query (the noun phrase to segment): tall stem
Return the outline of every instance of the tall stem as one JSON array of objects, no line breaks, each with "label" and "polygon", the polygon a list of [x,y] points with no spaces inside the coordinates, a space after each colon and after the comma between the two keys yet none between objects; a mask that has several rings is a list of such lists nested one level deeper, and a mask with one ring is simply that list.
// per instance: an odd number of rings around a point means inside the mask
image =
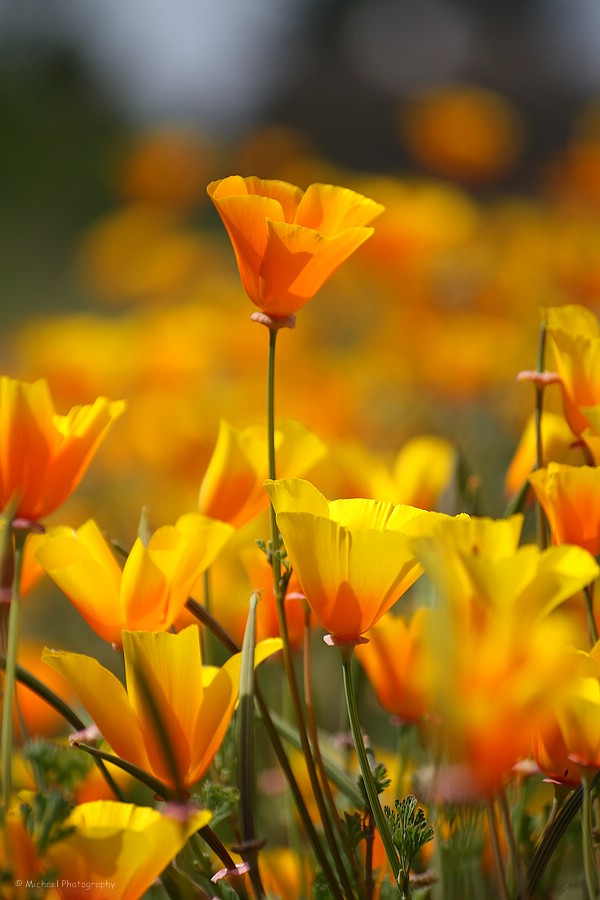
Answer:
[{"label": "tall stem", "polygon": [[593,582],[584,588],[584,593],[586,604],[589,637],[592,646],[598,642],[599,636],[594,614],[594,584]]},{"label": "tall stem", "polygon": [[495,811],[493,799],[486,800],[486,810],[488,818],[490,837],[494,857],[499,894],[502,900],[508,900],[509,897],[506,882],[505,872],[503,863]]},{"label": "tall stem", "polygon": [[[293,663],[284,606],[285,598],[285,586],[282,579],[281,562],[279,553],[280,539],[274,506],[270,503],[271,559],[278,624],[283,646],[282,650],[285,672],[292,700],[299,735],[310,781],[312,792],[318,807],[326,840],[336,867],[340,875],[344,870],[338,847],[320,787],[304,719],[303,711]],[[275,429],[275,357],[277,329],[269,328],[269,342],[267,388],[268,475],[270,479],[276,480]],[[331,866],[326,864],[324,871],[334,896],[338,900],[344,900],[340,887]],[[351,900],[351,893],[345,900]]]},{"label": "tall stem", "polygon": [[582,787],[583,791],[582,810],[582,837],[585,880],[589,900],[597,900],[598,896],[595,883],[596,878],[595,873],[593,841],[592,812],[591,790],[590,781],[587,772],[582,769]]},{"label": "tall stem", "polygon": [[[311,674],[310,627],[309,611],[307,606],[307,611],[305,615],[304,640],[304,688],[308,730],[312,743],[315,762],[322,786],[324,796],[326,801],[341,844],[345,851],[348,861],[358,885],[364,889],[362,875],[359,871],[351,849],[345,837],[339,814],[336,806],[320,749],[314,707]],[[348,896],[352,896],[353,889],[343,865],[339,873],[344,888]]]},{"label": "tall stem", "polygon": [[400,864],[389,824],[380,802],[375,782],[369,762],[362,734],[351,668],[352,664],[353,646],[343,646],[341,651],[343,678],[349,720],[363,781],[375,823],[379,831],[387,857],[397,883],[400,875]]},{"label": "tall stem", "polygon": [[[535,387],[536,394],[535,417],[536,451],[536,469],[542,468],[544,464],[542,430],[544,386],[537,383]],[[548,543],[545,516],[541,505],[536,496],[535,503],[538,545],[542,550],[546,548]],[[540,329],[537,363],[537,372],[544,371],[546,339],[546,324],[543,320]]]},{"label": "tall stem", "polygon": [[4,697],[2,719],[2,732],[0,744],[0,751],[2,786],[2,805],[4,813],[8,812],[12,790],[13,713],[15,703],[16,673],[21,611],[21,600],[20,591],[23,553],[27,532],[21,529],[15,529],[14,570],[9,616],[4,687]]}]

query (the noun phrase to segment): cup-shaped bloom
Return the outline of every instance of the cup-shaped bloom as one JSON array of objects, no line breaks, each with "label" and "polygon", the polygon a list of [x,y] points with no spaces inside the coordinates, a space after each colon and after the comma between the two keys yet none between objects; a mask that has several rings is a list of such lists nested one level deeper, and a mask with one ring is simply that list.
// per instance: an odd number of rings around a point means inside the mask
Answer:
[{"label": "cup-shaped bloom", "polygon": [[[192,625],[177,634],[166,632],[122,632],[126,687],[94,658],[63,651],[44,650],[43,659],[63,675],[75,691],[102,735],[117,755],[151,774],[174,789],[186,790],[206,772],[218,749],[234,712],[238,696],[241,654],[233,655],[221,668],[202,666],[198,626]],[[281,641],[273,639],[256,644],[255,665],[281,648]]]},{"label": "cup-shaped bloom", "polygon": [[365,499],[328,501],[312,484],[299,478],[265,482],[266,489],[277,514],[277,523],[294,570],[298,576],[304,594],[317,619],[330,633],[335,642],[354,642],[374,625],[418,578],[422,571],[413,553],[410,536],[427,530],[427,523],[438,515],[412,507]]},{"label": "cup-shaped bloom", "polygon": [[[240,430],[221,419],[217,441],[201,485],[199,497],[199,508],[202,513],[230,523],[239,528],[268,507],[268,500],[262,484],[267,476],[268,458],[267,434],[265,426],[250,426]],[[286,477],[303,475],[324,456],[326,450],[322,441],[311,431],[295,420],[283,419],[276,424],[275,443],[279,469]]]},{"label": "cup-shaped bloom", "polygon": [[207,190],[226,228],[234,250],[243,286],[251,301],[271,318],[282,318],[292,315],[310,300],[333,273],[374,231],[367,225],[384,210],[381,205],[349,189],[325,184],[311,184],[305,192],[287,182],[234,175],[208,184]]},{"label": "cup-shaped bloom", "polygon": [[592,467],[586,466],[576,467],[551,462],[546,468],[538,470],[530,475],[529,480],[548,519],[554,544],[574,544],[584,548],[597,557],[600,553],[600,467]]},{"label": "cup-shaped bloom", "polygon": [[547,322],[548,342],[552,350],[558,372],[561,377],[565,415],[573,432],[578,435],[587,429],[591,423],[588,413],[600,408],[600,323],[590,309],[576,305],[568,305],[563,307],[549,308],[544,311]]},{"label": "cup-shaped bloom", "polygon": [[426,640],[426,623],[434,613],[431,609],[418,608],[408,622],[402,617],[390,613],[381,618],[368,633],[369,643],[357,646],[355,652],[360,663],[365,670],[382,707],[401,720],[415,722],[419,721],[427,711],[429,702],[431,665],[429,661]]},{"label": "cup-shaped bloom", "polygon": [[0,380],[0,507],[4,510],[12,497],[16,501],[15,516],[35,521],[45,517],[62,505],[77,487],[99,446],[112,424],[125,410],[125,402],[98,398],[90,405],[72,408],[66,416],[57,415],[47,382],[43,379],[30,384],[2,376]]},{"label": "cup-shaped bloom", "polygon": [[45,857],[48,867],[58,872],[57,890],[61,900],[98,900],[109,897],[119,900],[138,900],[184,846],[191,835],[210,821],[211,815],[208,810],[198,810],[190,813],[187,819],[176,818],[149,807],[139,807],[132,804],[102,800],[81,804],[74,809],[64,824],[73,830],[61,840],[51,845]]},{"label": "cup-shaped bloom", "polygon": [[135,542],[122,570],[94,520],[89,520],[76,531],[62,526],[50,530],[37,552],[37,558],[45,570],[72,602],[90,626],[102,638],[120,647],[122,630],[168,630],[181,612],[198,578],[213,562],[233,532],[233,527],[193,512],[180,517],[174,526],[163,526],[152,534],[146,547],[139,537]]}]

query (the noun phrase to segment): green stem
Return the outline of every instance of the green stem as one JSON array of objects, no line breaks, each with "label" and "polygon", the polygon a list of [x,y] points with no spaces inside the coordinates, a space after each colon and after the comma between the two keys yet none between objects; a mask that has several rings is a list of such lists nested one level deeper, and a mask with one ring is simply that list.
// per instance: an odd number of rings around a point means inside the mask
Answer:
[{"label": "green stem", "polygon": [[[205,666],[214,664],[215,655],[214,652],[215,648],[213,642],[211,632],[203,628],[201,633],[202,643],[202,653]],[[210,615],[212,604],[212,594],[211,587],[210,568],[203,573],[203,587],[204,606]]]},{"label": "green stem", "polygon": [[[189,797],[178,789],[174,789],[144,770],[129,762],[107,751],[104,751],[81,742],[73,741],[72,746],[96,758],[110,763],[126,772],[142,784],[149,788],[155,795],[165,801],[185,804]],[[197,833],[201,835],[227,869],[236,870],[235,862],[212,829],[207,825],[199,829]]]},{"label": "green stem", "polygon": [[589,635],[592,646],[598,642],[599,637],[594,615],[594,583],[591,583],[584,588],[584,593],[586,604],[588,627]]},{"label": "green stem", "polygon": [[[340,818],[331,789],[328,776],[325,768],[320,746],[314,708],[311,674],[310,621],[310,610],[306,605],[304,632],[304,687],[308,729],[313,749],[316,766],[322,786],[325,799],[341,845],[345,852],[350,867],[363,895],[365,895],[364,879],[356,864],[353,852],[346,839]],[[353,889],[343,864],[339,872],[342,885],[348,896],[352,896]]]},{"label": "green stem", "polygon": [[2,807],[5,815],[8,811],[12,792],[13,715],[15,700],[17,657],[20,627],[21,605],[20,588],[24,545],[27,534],[25,530],[15,529],[14,570],[9,616],[2,716],[2,733],[0,743],[0,752],[2,787]]},{"label": "green stem", "polygon": [[[294,669],[285,613],[285,585],[282,578],[279,549],[281,541],[274,508],[270,503],[271,558],[278,623],[283,646],[282,652],[286,677],[292,700],[299,735],[314,798],[317,804],[327,844],[340,874],[343,870],[338,848],[321,791],[304,720],[304,716]],[[271,480],[276,480],[275,427],[275,358],[277,329],[269,328],[269,342],[267,384],[267,415],[268,473]],[[335,897],[339,900],[344,900],[338,882],[329,864],[325,873]],[[345,900],[351,900],[351,893]]]},{"label": "green stem", "polygon": [[243,857],[250,865],[249,875],[257,900],[264,900],[264,891],[259,873],[258,858],[259,850],[264,842],[256,840],[256,786],[254,724],[254,697],[255,693],[254,674],[254,656],[256,637],[256,608],[259,598],[259,593],[255,591],[251,594],[249,614],[243,641],[237,718],[238,762],[238,786],[240,792],[242,843],[239,849]]},{"label": "green stem", "polygon": [[380,802],[375,782],[369,762],[362,734],[351,669],[353,654],[353,646],[341,647],[342,668],[345,694],[349,720],[363,781],[375,823],[380,833],[387,857],[397,883],[401,873],[400,864],[389,824]]},{"label": "green stem", "polygon": [[592,815],[591,788],[590,781],[586,772],[582,768],[582,777],[581,775],[583,793],[582,804],[582,843],[585,880],[589,900],[597,900],[598,896],[595,884],[595,874],[593,840]]},{"label": "green stem", "polygon": [[[542,468],[544,464],[542,430],[543,408],[544,389],[543,385],[536,385],[535,425],[536,443],[536,469]],[[541,504],[535,496],[535,504],[538,544],[541,549],[546,549],[548,541],[545,516]],[[537,372],[543,372],[545,360],[546,334],[546,322],[542,321],[540,328],[537,363]]]},{"label": "green stem", "polygon": [[499,804],[500,812],[507,840],[512,877],[513,886],[517,888],[517,893],[522,893],[524,888],[522,863],[518,848],[507,799],[505,791],[502,789],[499,793]]},{"label": "green stem", "polygon": [[486,801],[486,810],[488,818],[490,837],[494,857],[499,893],[501,900],[508,900],[508,894],[500,844],[497,824],[493,800],[490,799]]}]

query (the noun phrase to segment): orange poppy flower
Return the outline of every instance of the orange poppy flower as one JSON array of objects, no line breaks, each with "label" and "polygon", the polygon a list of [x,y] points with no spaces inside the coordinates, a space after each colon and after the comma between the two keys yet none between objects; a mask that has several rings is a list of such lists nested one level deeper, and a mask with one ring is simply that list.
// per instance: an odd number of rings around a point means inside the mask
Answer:
[{"label": "orange poppy flower", "polygon": [[125,410],[125,401],[112,402],[100,396],[92,405],[75,407],[65,416],[57,416],[47,383],[43,378],[30,384],[2,376],[0,380],[0,507],[5,509],[12,497],[17,501],[15,516],[36,521],[50,514],[64,503],[80,482],[102,440],[115,419]]},{"label": "orange poppy flower", "polygon": [[587,550],[594,556],[600,555],[600,467],[583,466],[579,467],[551,462],[546,468],[538,470],[530,475],[529,480],[544,510],[549,522],[554,544],[574,544]]},{"label": "orange poppy flower", "polygon": [[305,191],[286,182],[234,175],[208,184],[207,190],[226,228],[233,246],[244,289],[254,304],[267,315],[275,319],[291,316],[309,301],[339,266],[374,232],[367,225],[384,210],[381,205],[351,190],[331,185],[313,184]]},{"label": "orange poppy flower", "polygon": [[417,608],[408,623],[403,617],[387,613],[368,633],[369,643],[357,646],[355,652],[357,657],[367,674],[382,707],[402,720],[417,722],[426,713],[430,690],[430,666],[426,661],[425,631],[427,622],[433,611],[425,608]]},{"label": "orange poppy flower", "polygon": [[548,342],[554,356],[556,365],[562,384],[565,416],[574,433],[579,435],[592,425],[589,413],[597,415],[600,404],[600,323],[591,310],[576,304],[543,310],[547,322]]}]

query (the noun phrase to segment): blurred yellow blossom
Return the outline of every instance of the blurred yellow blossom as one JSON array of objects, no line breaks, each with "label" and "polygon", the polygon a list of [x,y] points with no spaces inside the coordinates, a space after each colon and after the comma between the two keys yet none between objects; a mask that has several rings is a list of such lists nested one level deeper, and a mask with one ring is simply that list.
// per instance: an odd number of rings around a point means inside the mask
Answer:
[{"label": "blurred yellow blossom", "polygon": [[533,545],[518,547],[521,517],[505,520],[470,519],[462,517],[440,521],[433,535],[415,539],[416,554],[437,590],[441,614],[432,618],[429,636],[433,669],[432,712],[439,717],[440,729],[452,762],[468,765],[475,792],[493,793],[516,762],[527,755],[534,733],[545,727],[553,711],[553,694],[563,684],[568,672],[563,649],[573,638],[574,631],[566,617],[549,614],[598,575],[598,566],[591,555],[577,546],[554,547],[542,552]]},{"label": "blurred yellow blossom", "polygon": [[191,834],[209,823],[211,816],[210,811],[189,809],[185,820],[151,808],[112,801],[93,801],[76,807],[65,822],[66,826],[73,829],[66,837],[52,844],[46,854],[46,860],[51,868],[58,871],[57,890],[61,900],[101,900],[109,896],[119,900],[138,900],[184,846]]}]

